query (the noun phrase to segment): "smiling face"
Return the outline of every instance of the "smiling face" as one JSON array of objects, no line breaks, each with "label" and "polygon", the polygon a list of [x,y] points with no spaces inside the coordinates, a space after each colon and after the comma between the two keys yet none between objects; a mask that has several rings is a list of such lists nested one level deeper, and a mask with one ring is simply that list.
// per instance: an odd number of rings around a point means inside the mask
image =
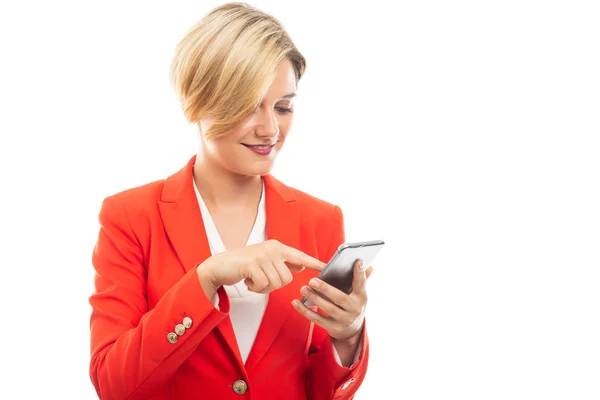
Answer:
[{"label": "smiling face", "polygon": [[201,154],[205,160],[235,174],[249,176],[257,176],[269,173],[291,127],[293,111],[293,100],[296,90],[296,78],[292,64],[288,59],[284,59],[278,67],[276,75],[271,85],[266,92],[260,105],[252,115],[245,120],[233,131],[214,139],[207,140],[201,132],[206,132],[211,123],[211,119],[203,119],[199,121],[201,145]]}]

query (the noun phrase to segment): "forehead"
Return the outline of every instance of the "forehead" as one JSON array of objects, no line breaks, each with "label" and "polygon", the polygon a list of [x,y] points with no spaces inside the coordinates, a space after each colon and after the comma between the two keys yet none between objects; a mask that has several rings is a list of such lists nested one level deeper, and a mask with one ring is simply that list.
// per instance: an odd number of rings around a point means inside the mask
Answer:
[{"label": "forehead", "polygon": [[278,98],[296,91],[296,80],[294,70],[292,64],[288,59],[285,59],[279,64],[276,75],[266,93],[265,94],[265,98]]}]

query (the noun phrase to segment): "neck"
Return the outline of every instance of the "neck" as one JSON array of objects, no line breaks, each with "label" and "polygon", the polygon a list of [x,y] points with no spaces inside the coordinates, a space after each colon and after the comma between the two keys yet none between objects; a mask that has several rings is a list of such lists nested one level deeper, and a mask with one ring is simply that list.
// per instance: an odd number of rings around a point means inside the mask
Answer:
[{"label": "neck", "polygon": [[203,158],[201,154],[198,154],[193,169],[195,183],[204,201],[208,205],[216,205],[227,208],[234,207],[244,207],[250,204],[259,203],[262,188],[262,180],[260,176],[249,176],[237,174],[230,171],[225,170],[219,166],[212,164],[207,160]]}]

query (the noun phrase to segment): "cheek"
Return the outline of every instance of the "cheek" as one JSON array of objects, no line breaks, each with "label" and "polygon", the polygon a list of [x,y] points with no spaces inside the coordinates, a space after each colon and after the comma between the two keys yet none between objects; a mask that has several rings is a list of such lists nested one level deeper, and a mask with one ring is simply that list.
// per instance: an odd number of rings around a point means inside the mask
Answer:
[{"label": "cheek", "polygon": [[236,151],[237,146],[239,146],[237,139],[231,136],[230,137],[226,137],[215,140],[209,140],[205,142],[205,147],[208,152],[214,157],[219,158],[228,158],[232,157],[232,153]]},{"label": "cheek", "polygon": [[279,123],[280,136],[285,137],[288,133],[291,128],[292,124],[292,118],[290,115],[289,117],[282,118],[282,119]]},{"label": "cheek", "polygon": [[257,118],[254,115],[250,117],[240,125],[239,126],[239,131],[243,132],[247,132],[253,128],[257,123],[255,119]]}]

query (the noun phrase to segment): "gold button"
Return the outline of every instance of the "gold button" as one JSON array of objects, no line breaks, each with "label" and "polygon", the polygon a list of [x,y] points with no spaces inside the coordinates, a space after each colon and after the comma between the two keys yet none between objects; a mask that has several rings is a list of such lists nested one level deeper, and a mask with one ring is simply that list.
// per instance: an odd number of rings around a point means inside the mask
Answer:
[{"label": "gold button", "polygon": [[188,329],[191,328],[192,324],[192,319],[188,317],[185,317],[183,320],[183,326]]},{"label": "gold button", "polygon": [[175,333],[171,332],[167,335],[167,340],[172,344],[176,343],[178,339],[178,337]]},{"label": "gold button", "polygon": [[233,387],[234,392],[239,395],[244,394],[247,390],[248,387],[245,381],[243,380],[238,380],[234,382]]},{"label": "gold button", "polygon": [[175,328],[175,333],[179,336],[183,335],[185,332],[185,327],[181,324],[177,324]]},{"label": "gold button", "polygon": [[351,383],[355,381],[355,380],[356,379],[352,378],[350,379],[345,383],[344,384],[341,388],[342,390],[347,388]]}]

